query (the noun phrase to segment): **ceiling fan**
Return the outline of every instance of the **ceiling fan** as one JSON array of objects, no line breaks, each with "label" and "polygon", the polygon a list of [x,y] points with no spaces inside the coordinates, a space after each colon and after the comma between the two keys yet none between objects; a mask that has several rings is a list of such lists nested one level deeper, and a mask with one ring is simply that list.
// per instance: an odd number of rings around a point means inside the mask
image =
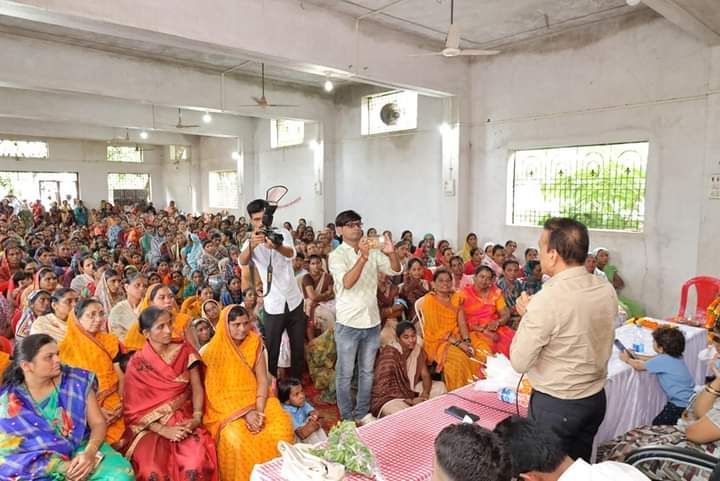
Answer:
[{"label": "ceiling fan", "polygon": [[420,54],[409,55],[412,56],[443,56],[449,58],[460,56],[485,56],[496,55],[501,52],[494,50],[470,49],[460,49],[461,34],[461,30],[460,26],[454,23],[454,0],[451,0],[450,5],[450,24],[446,40],[445,47],[442,51]]},{"label": "ceiling fan", "polygon": [[260,97],[251,97],[255,103],[255,104],[240,105],[239,107],[259,107],[263,108],[274,107],[299,107],[298,105],[280,104],[273,104],[268,101],[265,95],[265,84],[264,63],[261,63],[261,80],[262,92]]},{"label": "ceiling fan", "polygon": [[200,125],[190,124],[183,124],[182,119],[182,113],[181,108],[178,108],[178,121],[176,125],[175,124],[175,128],[179,129],[190,128],[195,128],[200,127]]}]

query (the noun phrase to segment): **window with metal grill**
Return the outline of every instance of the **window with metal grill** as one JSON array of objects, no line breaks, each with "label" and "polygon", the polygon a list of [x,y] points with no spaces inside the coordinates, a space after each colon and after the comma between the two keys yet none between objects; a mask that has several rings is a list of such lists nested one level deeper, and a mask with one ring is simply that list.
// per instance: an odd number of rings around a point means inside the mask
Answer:
[{"label": "window with metal grill", "polygon": [[302,144],[304,141],[304,123],[303,121],[284,119],[273,119],[271,122],[271,148],[287,147]]},{"label": "window with metal grill", "polygon": [[211,208],[232,209],[237,209],[239,204],[238,193],[238,176],[236,171],[229,170],[227,171],[209,171],[209,205]]},{"label": "window with metal grill", "polygon": [[632,142],[625,143],[522,150],[515,151],[510,158],[508,173],[508,223],[512,225],[538,226],[543,224],[547,218],[555,216],[572,217],[584,223],[588,228],[634,232],[643,232],[645,219],[646,174],[649,142]]},{"label": "window with metal grill", "polygon": [[132,146],[108,145],[106,151],[106,160],[113,162],[122,162],[143,163],[143,149],[139,146]]},{"label": "window with metal grill", "polygon": [[107,175],[108,187],[108,201],[112,203],[128,204],[141,203],[149,201],[151,197],[150,182],[150,174],[140,173],[110,173]]},{"label": "window with metal grill", "polygon": [[9,157],[18,159],[23,158],[48,158],[48,143],[44,141],[25,140],[5,139],[0,139],[0,157]]},{"label": "window with metal grill", "polygon": [[394,91],[362,97],[361,114],[361,135],[369,135],[413,129],[417,129],[417,110],[418,96],[416,92],[408,91]]}]

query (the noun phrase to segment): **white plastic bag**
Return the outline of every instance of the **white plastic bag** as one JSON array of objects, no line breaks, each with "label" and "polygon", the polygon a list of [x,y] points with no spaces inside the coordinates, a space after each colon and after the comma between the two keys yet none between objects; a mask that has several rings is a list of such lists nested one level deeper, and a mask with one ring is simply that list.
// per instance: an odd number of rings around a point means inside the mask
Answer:
[{"label": "white plastic bag", "polygon": [[479,380],[474,384],[474,389],[478,391],[495,392],[503,388],[508,387],[515,389],[520,381],[520,374],[515,371],[512,367],[509,359],[502,354],[498,354],[494,356],[488,356],[485,369],[486,379]]},{"label": "white plastic bag", "polygon": [[287,481],[338,481],[342,480],[345,474],[345,470],[342,464],[327,461],[311,454],[306,450],[312,446],[299,444],[293,445],[283,441],[278,441],[278,449],[282,457],[282,465],[281,474]]}]

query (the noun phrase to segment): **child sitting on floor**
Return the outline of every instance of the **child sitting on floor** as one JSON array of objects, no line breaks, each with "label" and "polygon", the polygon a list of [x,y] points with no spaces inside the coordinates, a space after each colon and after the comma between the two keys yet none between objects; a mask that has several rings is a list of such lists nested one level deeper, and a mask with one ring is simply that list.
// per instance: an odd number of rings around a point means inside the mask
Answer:
[{"label": "child sitting on floor", "polygon": [[694,393],[694,380],[682,358],[685,347],[685,337],[679,329],[672,327],[661,327],[653,330],[654,349],[658,354],[654,356],[643,356],[633,352],[635,359],[631,359],[627,351],[620,353],[620,359],[635,369],[641,371],[646,370],[657,375],[660,384],[668,399],[667,403],[653,421],[652,425],[675,425],[685,409]]},{"label": "child sitting on floor", "polygon": [[320,424],[318,415],[311,404],[306,401],[301,382],[296,377],[278,380],[278,398],[284,408],[291,416],[293,423],[293,427],[295,434],[295,442],[301,442],[309,444],[315,444],[326,440],[327,436]]}]

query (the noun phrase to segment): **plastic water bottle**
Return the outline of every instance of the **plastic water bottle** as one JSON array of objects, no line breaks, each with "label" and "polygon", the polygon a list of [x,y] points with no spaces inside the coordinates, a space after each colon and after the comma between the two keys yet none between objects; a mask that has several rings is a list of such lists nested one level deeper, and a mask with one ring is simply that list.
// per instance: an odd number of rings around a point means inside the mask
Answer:
[{"label": "plastic water bottle", "polygon": [[529,397],[527,394],[523,393],[518,394],[515,388],[507,387],[501,389],[497,392],[499,400],[503,402],[515,405],[517,401],[517,403],[526,408],[529,404]]},{"label": "plastic water bottle", "polygon": [[644,354],[644,342],[643,329],[641,325],[637,325],[635,331],[633,335],[632,344],[632,350],[637,353]]}]

